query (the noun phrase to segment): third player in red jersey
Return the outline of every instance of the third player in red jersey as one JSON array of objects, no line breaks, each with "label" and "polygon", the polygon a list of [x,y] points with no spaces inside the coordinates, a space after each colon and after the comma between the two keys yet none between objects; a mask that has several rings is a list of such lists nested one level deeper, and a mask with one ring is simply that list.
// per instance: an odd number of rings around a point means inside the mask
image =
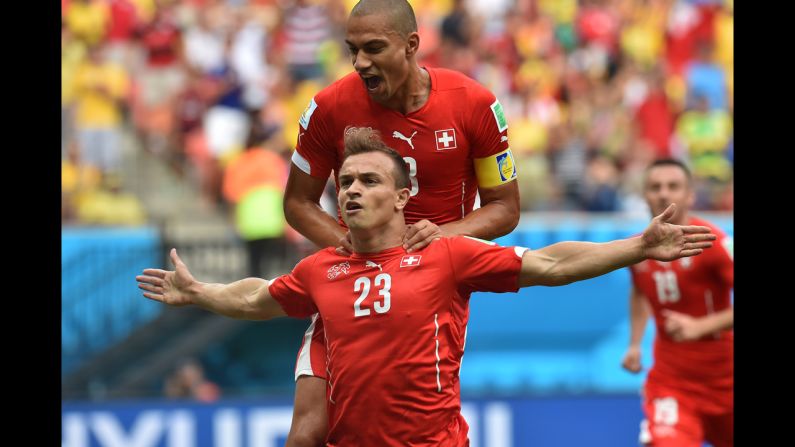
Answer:
[{"label": "third player in red jersey", "polygon": [[681,163],[671,160],[656,161],[648,170],[645,188],[646,198],[653,214],[674,202],[684,204],[673,220],[677,224],[707,226],[718,237],[714,246],[697,257],[668,262],[648,260],[631,267],[633,289],[630,301],[632,328],[630,347],[624,359],[623,366],[633,372],[640,372],[640,343],[650,312],[654,317],[657,329],[654,345],[654,362],[644,387],[644,409],[646,416],[641,432],[641,442],[657,447],[700,447],[706,439],[716,447],[733,446],[733,307],[731,301],[733,278],[732,240],[714,225],[702,219],[688,216],[688,209],[693,199],[689,170]]}]

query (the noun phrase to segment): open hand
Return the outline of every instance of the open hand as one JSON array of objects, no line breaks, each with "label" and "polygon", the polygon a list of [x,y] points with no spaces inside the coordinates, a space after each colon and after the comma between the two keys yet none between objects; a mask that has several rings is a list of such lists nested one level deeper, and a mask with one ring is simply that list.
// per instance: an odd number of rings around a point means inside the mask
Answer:
[{"label": "open hand", "polygon": [[704,249],[712,246],[712,241],[716,239],[716,235],[712,234],[710,227],[700,226],[682,226],[668,223],[675,213],[676,205],[672,203],[664,212],[654,218],[642,235],[647,258],[663,261],[668,261],[700,254]]},{"label": "open hand", "polygon": [[194,303],[189,292],[190,288],[196,281],[184,263],[177,254],[176,249],[172,248],[170,253],[170,257],[176,269],[175,271],[168,271],[160,269],[143,269],[143,275],[136,276],[136,280],[139,282],[138,287],[146,292],[142,294],[147,298],[174,306],[184,306]]}]

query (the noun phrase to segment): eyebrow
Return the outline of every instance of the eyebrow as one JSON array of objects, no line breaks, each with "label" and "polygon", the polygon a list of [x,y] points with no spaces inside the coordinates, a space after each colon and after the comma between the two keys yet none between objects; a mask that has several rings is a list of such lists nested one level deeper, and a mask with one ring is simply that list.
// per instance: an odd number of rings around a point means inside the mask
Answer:
[{"label": "eyebrow", "polygon": [[[369,171],[367,172],[363,172],[358,174],[358,177],[375,177],[382,178],[382,175],[380,173],[373,171]],[[339,177],[340,180],[345,179],[356,177],[354,174],[341,174]]]},{"label": "eyebrow", "polygon": [[[387,39],[376,38],[374,39],[369,40],[363,44],[362,43],[362,47],[370,46],[376,44],[384,44],[389,43]],[[345,39],[345,43],[349,46],[355,47],[357,45],[355,45],[351,42],[349,40]]]}]

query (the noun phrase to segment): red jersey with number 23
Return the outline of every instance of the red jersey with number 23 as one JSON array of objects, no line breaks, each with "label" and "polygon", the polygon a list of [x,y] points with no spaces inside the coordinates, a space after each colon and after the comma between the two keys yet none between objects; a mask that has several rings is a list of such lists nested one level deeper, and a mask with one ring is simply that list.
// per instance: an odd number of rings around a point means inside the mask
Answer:
[{"label": "red jersey with number 23", "polygon": [[354,254],[347,258],[336,254],[334,248],[324,249],[302,260],[290,274],[276,278],[269,287],[270,292],[290,317],[306,317],[318,312],[325,326],[328,357],[328,400],[330,421],[327,446],[467,446],[468,427],[460,412],[459,370],[463,353],[470,295],[472,291],[516,292],[524,248],[502,246],[466,237],[437,239],[422,250],[407,254],[401,246],[372,254]]},{"label": "red jersey with number 23", "polygon": [[665,332],[663,310],[667,309],[695,317],[701,317],[730,308],[734,276],[732,239],[713,224],[698,218],[690,218],[686,225],[698,225],[710,227],[717,238],[712,247],[705,250],[697,256],[684,258],[671,262],[648,260],[630,267],[634,285],[648,300],[653,311],[657,330],[654,346],[654,364],[648,375],[647,385],[676,389],[684,396],[699,402],[699,408],[706,412],[721,413],[733,408],[733,330],[728,330],[690,342],[674,342]]}]

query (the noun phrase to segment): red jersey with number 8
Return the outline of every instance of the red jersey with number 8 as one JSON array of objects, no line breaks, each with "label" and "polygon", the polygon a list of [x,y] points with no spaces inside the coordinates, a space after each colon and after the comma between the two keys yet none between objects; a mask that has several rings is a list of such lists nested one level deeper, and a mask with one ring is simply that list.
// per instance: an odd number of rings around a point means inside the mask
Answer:
[{"label": "red jersey with number 8", "polygon": [[299,134],[292,162],[310,176],[326,179],[333,170],[336,176],[343,159],[345,129],[349,126],[368,127],[379,131],[384,142],[403,156],[409,167],[412,197],[404,211],[408,225],[425,218],[438,225],[459,220],[472,211],[478,186],[490,188],[516,179],[516,169],[508,146],[507,125],[502,107],[491,92],[475,81],[458,72],[436,68],[427,68],[431,81],[431,88],[427,102],[417,111],[405,114],[382,106],[370,98],[361,78],[354,72],[333,83],[314,97],[299,119]]}]

